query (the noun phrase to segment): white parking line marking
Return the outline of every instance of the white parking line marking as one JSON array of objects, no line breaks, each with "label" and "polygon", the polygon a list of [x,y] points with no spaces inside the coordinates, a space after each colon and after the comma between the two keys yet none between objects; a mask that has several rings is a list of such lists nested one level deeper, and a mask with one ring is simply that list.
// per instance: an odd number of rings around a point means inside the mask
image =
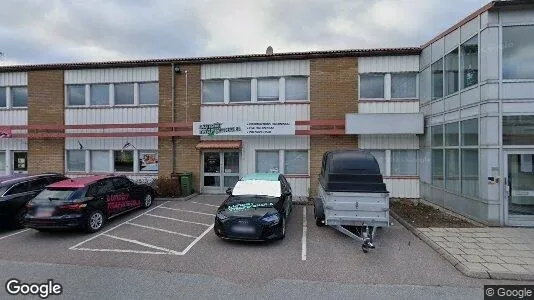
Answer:
[{"label": "white parking line marking", "polygon": [[24,229],[22,230],[21,230],[17,232],[4,236],[0,237],[0,240],[13,236],[17,235],[21,233],[29,231],[31,229]]},{"label": "white parking line marking", "polygon": [[184,255],[198,242],[208,233],[213,229],[214,225],[212,225],[198,237],[183,251],[182,250],[181,255]]},{"label": "white parking line marking", "polygon": [[303,209],[303,225],[302,244],[302,253],[301,260],[304,261],[306,260],[307,252],[306,236],[307,234],[307,223],[306,206],[304,206]]},{"label": "white parking line marking", "polygon": [[112,235],[104,234],[102,235],[108,237],[115,239],[132,243],[162,251],[164,251],[170,254],[180,255],[180,252],[173,250],[168,249],[161,247],[156,246],[146,243],[131,239],[124,238]]},{"label": "white parking line marking", "polygon": [[161,206],[160,208],[176,211],[179,211],[193,213],[198,214],[211,216],[215,216],[215,214],[206,213],[193,211],[188,210],[184,210],[180,209],[172,208]]},{"label": "white parking line marking", "polygon": [[170,253],[166,252],[157,252],[151,251],[133,250],[113,249],[102,249],[82,248],[77,248],[71,250],[75,250],[85,251],[100,252],[109,252],[128,253],[147,254],[149,254],[168,255]]},{"label": "white parking line marking", "polygon": [[195,202],[196,201],[191,201],[191,203],[193,203],[207,206],[214,207],[218,208],[219,206],[220,205],[215,205],[203,203]]},{"label": "white parking line marking", "polygon": [[158,231],[164,232],[168,233],[182,236],[192,238],[196,238],[198,237],[194,236],[177,232],[172,231],[154,227],[143,225],[135,223],[128,222],[126,224],[139,227],[153,230]]},{"label": "white parking line marking", "polygon": [[180,219],[168,217],[156,215],[150,214],[145,214],[148,216],[165,219],[182,222],[206,226],[213,226],[210,224],[200,223],[196,222],[188,221]]},{"label": "white parking line marking", "polygon": [[166,201],[161,204],[148,210],[141,214],[115,226],[101,233],[94,236],[75,245],[69,248],[71,250],[77,250],[74,248],[76,248],[87,242],[88,242],[113,230],[123,225],[128,222],[130,222],[144,215],[146,215],[150,212],[167,203],[169,201]]}]

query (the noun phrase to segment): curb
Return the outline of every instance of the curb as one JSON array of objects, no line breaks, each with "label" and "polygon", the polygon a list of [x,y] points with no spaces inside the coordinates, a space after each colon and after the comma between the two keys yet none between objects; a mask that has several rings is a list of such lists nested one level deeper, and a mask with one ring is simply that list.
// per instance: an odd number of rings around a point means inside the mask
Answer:
[{"label": "curb", "polygon": [[198,193],[194,193],[190,195],[185,197],[177,198],[163,198],[165,197],[159,198],[154,198],[155,201],[185,201],[195,197],[199,195]]}]

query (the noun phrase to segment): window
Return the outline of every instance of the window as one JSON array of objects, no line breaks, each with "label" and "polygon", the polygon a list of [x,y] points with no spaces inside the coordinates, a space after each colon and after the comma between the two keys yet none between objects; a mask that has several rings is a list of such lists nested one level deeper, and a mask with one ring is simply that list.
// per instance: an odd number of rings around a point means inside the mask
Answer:
[{"label": "window", "polygon": [[139,83],[139,104],[147,105],[148,104],[158,104],[159,102],[159,84],[156,82],[150,82],[148,83]]},{"label": "window", "polygon": [[68,150],[67,153],[67,171],[71,171],[73,172],[80,171],[84,172],[85,170],[85,151],[83,150]]},{"label": "window", "polygon": [[455,122],[454,123],[446,124],[445,127],[445,145],[448,146],[458,146],[459,144],[459,131],[458,124],[459,123]]},{"label": "window", "polygon": [[13,155],[13,170],[18,172],[23,171],[27,171],[27,152],[14,152]]},{"label": "window", "polygon": [[12,87],[11,90],[12,107],[27,107],[27,98],[28,94],[27,91],[27,87]]},{"label": "window", "polygon": [[0,174],[4,174],[6,170],[6,152],[4,151],[0,151]]},{"label": "window", "polygon": [[443,145],[443,127],[442,125],[438,125],[436,126],[432,126],[431,129],[432,141],[431,143],[432,147],[441,146]]},{"label": "window", "polygon": [[308,100],[308,79],[305,77],[285,77],[285,100]]},{"label": "window", "polygon": [[124,189],[129,187],[133,184],[132,183],[129,179],[122,177],[118,177],[112,179],[115,189]]},{"label": "window", "polygon": [[441,59],[431,65],[431,71],[432,91],[432,100],[438,99],[443,97],[443,59]]},{"label": "window", "polygon": [[31,181],[30,183],[30,187],[31,191],[36,191],[43,190],[46,186],[50,184],[50,183],[47,177],[42,177],[44,178],[39,178]]},{"label": "window", "polygon": [[6,196],[10,195],[14,195],[29,192],[30,190],[30,183],[28,180],[27,182],[23,182],[12,186],[8,191],[6,194]]},{"label": "window", "polygon": [[68,101],[68,105],[73,106],[85,105],[85,85],[68,85],[67,88]]},{"label": "window", "polygon": [[257,100],[260,101],[278,101],[279,97],[279,81],[278,79],[268,78],[262,78],[257,80],[258,85],[257,94]]},{"label": "window", "polygon": [[270,151],[262,150],[258,150],[256,153],[256,172],[265,173],[276,172],[280,172],[279,167],[280,166],[279,161],[279,151],[277,150]]},{"label": "window", "polygon": [[306,150],[291,151],[287,150],[284,157],[285,158],[284,165],[284,174],[295,175],[308,175],[308,151]]},{"label": "window", "polygon": [[432,149],[431,165],[432,169],[432,184],[436,186],[443,187],[443,150],[441,149]]},{"label": "window", "polygon": [[478,145],[478,119],[469,119],[471,120],[466,120],[461,122],[461,134],[462,146],[474,146]]},{"label": "window", "polygon": [[109,172],[110,170],[109,151],[91,151],[91,171],[94,172]]},{"label": "window", "polygon": [[149,150],[145,151],[140,151],[139,154],[139,161],[140,159],[139,167],[139,171],[144,172],[157,172],[159,168],[158,153],[153,150]]},{"label": "window", "polygon": [[479,183],[478,168],[478,149],[462,149],[462,169],[461,176],[462,174],[461,190],[462,194],[469,196],[478,196],[478,187]]},{"label": "window", "polygon": [[386,175],[387,170],[386,169],[386,154],[385,150],[370,150],[370,153],[374,156],[377,161],[379,165],[380,171],[382,175]]},{"label": "window", "polygon": [[397,74],[391,74],[391,98],[395,98],[399,99],[406,98],[416,98],[417,96],[416,92],[417,86],[417,73],[399,73]]},{"label": "window", "polygon": [[230,81],[230,102],[244,102],[251,101],[251,80],[249,79],[233,79],[231,80]]},{"label": "window", "polygon": [[478,83],[478,35],[473,37],[460,46],[461,56],[461,89],[466,88],[474,85]]},{"label": "window", "polygon": [[374,99],[384,99],[384,74],[360,74],[360,98],[365,99],[365,98]]},{"label": "window", "polygon": [[456,48],[448,54],[445,57],[445,97],[456,92],[459,90],[459,60],[458,49]]},{"label": "window", "polygon": [[455,192],[460,192],[460,187],[459,156],[459,149],[446,149],[445,152],[445,184],[446,189]]},{"label": "window", "polygon": [[134,104],[134,84],[130,83],[125,83],[123,84],[115,84],[115,105],[130,105]]},{"label": "window", "polygon": [[210,80],[208,81],[203,81],[202,84],[202,102],[205,103],[211,103],[224,102],[224,81],[222,80]]},{"label": "window", "polygon": [[395,176],[404,175],[417,175],[417,154],[416,150],[391,150],[391,175],[397,175]]},{"label": "window", "polygon": [[520,116],[503,116],[503,145],[534,145],[534,115],[524,115]]},{"label": "window", "polygon": [[7,92],[5,87],[0,87],[0,108],[8,107],[7,106],[7,99],[6,95]]},{"label": "window", "polygon": [[103,195],[107,194],[113,191],[114,189],[113,183],[111,179],[104,179],[92,185],[89,189],[87,193],[88,196],[92,196]]},{"label": "window", "polygon": [[[90,104],[93,105],[109,105],[109,85],[107,84],[94,84],[90,86]],[[133,98],[133,93],[132,95],[132,100]]]},{"label": "window", "polygon": [[134,170],[133,151],[131,150],[117,150],[119,151],[114,151],[114,162],[115,172],[133,172]]},{"label": "window", "polygon": [[534,41],[531,36],[534,36],[534,26],[530,25],[531,26],[511,26],[503,27],[502,31],[503,39],[503,43],[502,47],[503,51],[503,79],[534,79]]}]

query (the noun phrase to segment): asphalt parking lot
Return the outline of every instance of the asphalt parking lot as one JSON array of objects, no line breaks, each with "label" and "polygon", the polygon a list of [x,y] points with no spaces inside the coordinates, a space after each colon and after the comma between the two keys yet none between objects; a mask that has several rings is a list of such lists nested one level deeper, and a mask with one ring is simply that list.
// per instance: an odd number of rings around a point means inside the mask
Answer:
[{"label": "asphalt parking lot", "polygon": [[[6,230],[0,231],[0,260],[13,261],[141,269],[213,276],[239,284],[262,285],[272,280],[284,279],[344,283],[425,285],[478,287],[497,281],[473,279],[464,276],[434,251],[399,224],[379,231],[375,242],[377,249],[365,255],[361,250],[361,244],[328,227],[317,227],[313,220],[313,207],[296,205],[288,223],[287,233],[284,240],[266,243],[229,242],[216,237],[213,231],[214,214],[218,205],[224,200],[224,196],[198,196],[186,201],[156,202],[151,208],[122,216],[109,222],[101,232],[94,234],[71,231],[44,233],[29,229],[13,231]],[[2,274],[0,280],[8,279],[11,274]]]}]

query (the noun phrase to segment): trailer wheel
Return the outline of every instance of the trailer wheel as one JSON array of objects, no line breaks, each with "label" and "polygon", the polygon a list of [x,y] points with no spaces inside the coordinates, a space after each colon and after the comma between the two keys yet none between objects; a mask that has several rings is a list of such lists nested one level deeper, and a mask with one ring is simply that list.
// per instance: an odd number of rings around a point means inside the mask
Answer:
[{"label": "trailer wheel", "polygon": [[323,205],[319,198],[316,198],[314,201],[314,214],[316,225],[319,227],[321,227],[325,225],[325,218]]}]

